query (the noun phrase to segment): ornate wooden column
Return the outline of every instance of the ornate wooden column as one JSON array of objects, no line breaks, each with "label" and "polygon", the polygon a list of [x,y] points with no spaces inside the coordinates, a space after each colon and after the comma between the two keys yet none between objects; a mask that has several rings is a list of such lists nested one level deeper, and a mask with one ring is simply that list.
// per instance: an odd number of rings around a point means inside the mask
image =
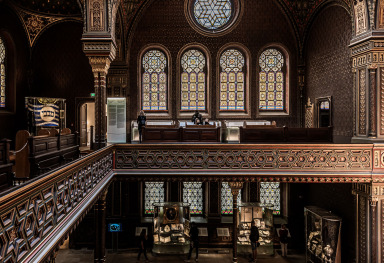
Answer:
[{"label": "ornate wooden column", "polygon": [[116,13],[120,0],[84,0],[84,32],[82,36],[83,47],[83,51],[89,59],[94,77],[95,99],[95,138],[94,149],[99,149],[105,146],[106,142],[105,133],[106,135],[106,78],[111,62],[115,59],[116,53],[115,27]]},{"label": "ornate wooden column", "polygon": [[95,239],[94,262],[97,263],[102,263],[106,261],[105,247],[106,225],[106,201],[107,191],[103,192],[100,198],[96,203],[94,207],[95,211],[95,229],[96,235]]},{"label": "ornate wooden column", "polygon": [[243,182],[229,182],[229,185],[231,189],[231,192],[233,196],[233,239],[232,237],[233,245],[233,262],[237,262],[237,239],[238,233],[237,235],[238,217],[238,204],[237,206],[238,199],[238,195],[243,186]]}]

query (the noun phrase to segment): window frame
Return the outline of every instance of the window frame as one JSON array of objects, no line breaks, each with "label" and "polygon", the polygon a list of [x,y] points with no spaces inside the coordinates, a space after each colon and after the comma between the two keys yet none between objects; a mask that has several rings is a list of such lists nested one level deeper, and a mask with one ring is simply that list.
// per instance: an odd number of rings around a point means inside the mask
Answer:
[{"label": "window frame", "polygon": [[194,11],[193,9],[195,0],[185,0],[184,3],[184,13],[187,20],[190,26],[196,31],[201,34],[205,36],[213,37],[217,37],[222,36],[231,32],[240,23],[244,10],[244,5],[243,0],[231,0],[233,7],[231,17],[229,21],[223,26],[217,29],[208,29],[203,26],[197,22],[194,16]]},{"label": "window frame", "polygon": [[138,88],[138,108],[136,115],[138,115],[142,108],[142,99],[143,93],[142,84],[142,76],[144,72],[142,62],[143,57],[148,51],[153,50],[158,50],[162,51],[165,55],[167,60],[167,66],[166,70],[167,78],[167,110],[151,111],[146,110],[145,113],[147,117],[155,117],[159,119],[169,119],[172,115],[172,101],[171,103],[172,95],[172,63],[171,54],[169,50],[164,46],[160,44],[149,44],[142,48],[139,53],[137,62],[138,70],[137,83],[139,83]]},{"label": "window frame", "polygon": [[[288,50],[286,47],[279,43],[271,43],[261,48],[258,54],[256,64],[257,93],[256,97],[256,101],[255,105],[257,106],[257,115],[261,117],[268,116],[290,116],[290,66],[291,62]],[[284,110],[260,110],[260,76],[261,68],[259,62],[259,60],[263,52],[268,49],[275,49],[279,51],[284,57],[284,64],[282,69],[284,76],[284,97],[283,101],[284,105]]]},{"label": "window frame", "polygon": [[16,112],[16,74],[13,73],[16,72],[15,50],[16,52],[15,44],[11,34],[5,30],[0,30],[0,37],[2,38],[5,48],[5,63],[4,61],[5,69],[5,76],[6,74],[5,83],[6,88],[5,93],[6,97],[5,102],[5,107],[0,109],[0,115],[14,115]]},{"label": "window frame", "polygon": [[[234,119],[240,119],[238,118],[247,119],[251,119],[251,113],[250,100],[251,96],[250,92],[251,78],[251,54],[248,48],[242,44],[235,42],[231,42],[233,43],[228,43],[220,48],[217,54],[216,63],[216,108],[217,115],[219,118]],[[222,55],[227,49],[236,49],[240,51],[243,55],[245,60],[245,66],[244,64],[245,72],[245,83],[244,81],[245,86],[244,93],[245,91],[244,106],[244,110],[241,111],[237,110],[230,110],[220,111],[220,74],[221,72],[220,59]]]},{"label": "window frame", "polygon": [[152,217],[153,217],[154,214],[146,214],[145,211],[146,210],[145,205],[146,202],[145,197],[146,183],[163,183],[164,197],[164,202],[166,202],[167,198],[167,182],[163,181],[144,181],[142,185],[142,214],[141,216],[145,218]]},{"label": "window frame", "polygon": [[202,114],[203,118],[211,119],[211,86],[212,88],[211,81],[211,58],[210,53],[207,47],[200,43],[194,42],[195,43],[190,43],[186,45],[178,52],[177,58],[176,87],[176,106],[177,118],[180,119],[186,118],[190,119],[193,114],[196,110],[181,110],[181,76],[182,72],[181,59],[184,53],[191,49],[197,49],[205,55],[206,61],[206,90],[205,94],[206,104],[206,109],[203,111],[198,111]]},{"label": "window frame", "polygon": [[[205,204],[206,202],[205,189],[205,183],[201,181],[185,181],[186,184],[187,183],[201,183],[202,199],[202,213],[200,214],[192,214],[191,211],[191,207],[189,207],[190,212],[190,216],[193,217],[202,217],[204,216],[206,212],[206,208]],[[182,182],[181,183],[181,190],[182,202],[185,203],[189,203],[185,201],[184,200],[184,181]]]}]

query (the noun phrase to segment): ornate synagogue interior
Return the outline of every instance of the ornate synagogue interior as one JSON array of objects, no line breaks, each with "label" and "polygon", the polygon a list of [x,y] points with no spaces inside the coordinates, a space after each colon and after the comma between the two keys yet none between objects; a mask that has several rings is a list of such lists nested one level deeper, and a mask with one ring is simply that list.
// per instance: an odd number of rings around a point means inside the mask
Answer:
[{"label": "ornate synagogue interior", "polygon": [[[141,229],[146,228],[153,254],[187,254],[189,249],[189,233],[192,222],[198,226],[200,247],[212,251],[230,251],[227,256],[234,262],[242,262],[251,250],[249,233],[253,221],[260,230],[259,256],[266,257],[280,254],[279,228],[285,223],[290,231],[289,252],[302,255],[306,262],[384,262],[384,0],[54,0],[0,0],[0,139],[0,241],[0,262],[53,262],[64,246],[71,249],[92,249],[94,262],[105,262],[106,254],[116,250],[137,248]],[[145,111],[145,128],[137,124],[139,111]]]}]

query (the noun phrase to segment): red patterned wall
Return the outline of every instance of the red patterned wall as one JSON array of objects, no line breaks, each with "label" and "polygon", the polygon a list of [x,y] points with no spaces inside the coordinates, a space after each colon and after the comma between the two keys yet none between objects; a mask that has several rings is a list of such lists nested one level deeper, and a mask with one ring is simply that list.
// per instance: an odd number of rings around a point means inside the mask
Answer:
[{"label": "red patterned wall", "polygon": [[307,94],[313,103],[317,97],[332,96],[334,136],[334,142],[338,142],[342,143],[349,142],[352,136],[353,126],[353,88],[351,67],[350,54],[348,46],[351,38],[351,19],[346,10],[341,7],[335,6],[331,6],[322,11],[315,20],[310,30],[306,47],[307,85]]},{"label": "red patterned wall", "polygon": [[[137,94],[138,89],[137,76],[138,73],[137,64],[140,49],[149,44],[154,43],[162,44],[170,50],[172,58],[172,86],[174,97],[172,101],[173,114],[173,118],[176,118],[176,99],[175,95],[176,83],[176,61],[179,50],[185,45],[192,42],[197,42],[207,46],[210,51],[212,58],[212,87],[216,87],[216,60],[218,50],[224,45],[230,42],[239,42],[246,46],[250,51],[252,56],[251,61],[251,83],[250,88],[251,98],[252,118],[257,118],[256,113],[257,92],[258,86],[258,77],[256,73],[257,61],[258,54],[262,47],[270,43],[277,42],[286,46],[291,56],[291,115],[294,117],[275,118],[271,118],[277,120],[278,125],[284,125],[295,126],[299,125],[297,105],[299,96],[296,89],[297,83],[296,67],[297,63],[296,59],[297,55],[296,45],[296,40],[288,19],[284,15],[275,1],[266,0],[252,1],[244,1],[244,12],[241,21],[233,31],[221,37],[207,37],[202,35],[197,32],[188,24],[184,12],[184,1],[176,0],[164,0],[160,1],[154,1],[144,12],[138,23],[136,30],[132,36],[133,41],[130,49],[129,58],[130,78],[131,114],[130,118],[135,118],[138,109]],[[211,102],[213,118],[216,118],[216,101],[217,93],[213,90]]]}]

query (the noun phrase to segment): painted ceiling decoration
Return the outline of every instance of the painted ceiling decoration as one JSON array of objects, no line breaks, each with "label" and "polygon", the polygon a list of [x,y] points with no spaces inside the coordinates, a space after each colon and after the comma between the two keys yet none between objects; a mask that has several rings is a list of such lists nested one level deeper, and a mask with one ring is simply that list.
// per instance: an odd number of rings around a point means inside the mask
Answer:
[{"label": "painted ceiling decoration", "polygon": [[73,18],[75,17],[69,18],[70,17],[52,16],[42,15],[21,9],[17,9],[18,14],[20,18],[27,33],[28,38],[30,47],[33,47],[37,39],[42,33],[45,30],[50,26],[56,23],[64,21],[75,21],[82,22],[82,17]]}]

